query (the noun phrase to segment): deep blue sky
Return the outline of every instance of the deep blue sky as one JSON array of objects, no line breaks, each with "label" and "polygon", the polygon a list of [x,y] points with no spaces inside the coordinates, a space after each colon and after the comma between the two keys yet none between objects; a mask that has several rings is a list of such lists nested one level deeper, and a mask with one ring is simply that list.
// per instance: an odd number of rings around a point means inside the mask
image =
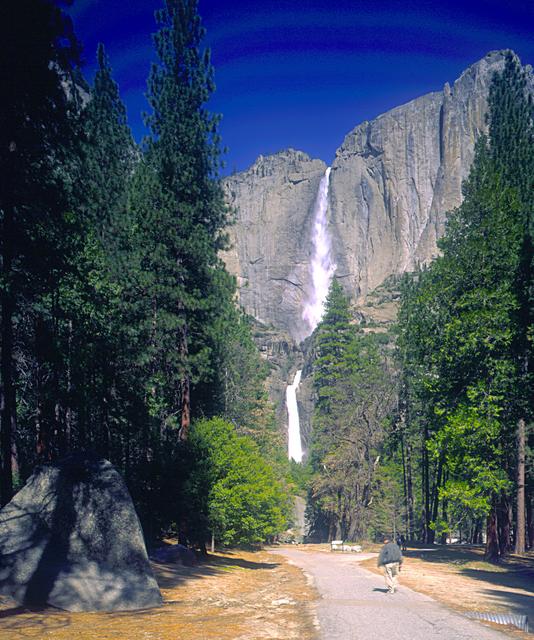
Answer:
[{"label": "deep blue sky", "polygon": [[[446,81],[452,82],[465,68],[493,49],[513,48],[525,63],[534,63],[534,0],[366,0],[227,0],[199,0],[199,10],[207,30],[206,45],[211,48],[217,87],[209,107],[223,116],[221,131],[224,144],[230,149],[226,157],[227,171],[246,169],[259,154],[267,154],[292,146],[330,163],[345,134],[359,123],[429,91],[440,90]],[[140,112],[147,109],[144,95],[149,67],[153,56],[151,36],[155,29],[153,11],[162,5],[162,0],[76,0],[70,11],[78,35],[84,46],[87,78],[92,79],[96,46],[100,40],[105,44],[137,140],[145,133]]]}]

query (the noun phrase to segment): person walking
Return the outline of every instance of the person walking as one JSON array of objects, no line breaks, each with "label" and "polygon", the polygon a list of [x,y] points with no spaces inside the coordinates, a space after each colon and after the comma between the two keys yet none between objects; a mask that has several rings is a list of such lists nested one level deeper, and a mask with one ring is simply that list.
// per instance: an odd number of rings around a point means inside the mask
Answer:
[{"label": "person walking", "polygon": [[400,571],[403,560],[401,550],[397,544],[386,537],[384,540],[384,545],[380,551],[377,562],[378,568],[383,566],[387,589],[387,594],[393,594],[397,589],[397,577]]}]

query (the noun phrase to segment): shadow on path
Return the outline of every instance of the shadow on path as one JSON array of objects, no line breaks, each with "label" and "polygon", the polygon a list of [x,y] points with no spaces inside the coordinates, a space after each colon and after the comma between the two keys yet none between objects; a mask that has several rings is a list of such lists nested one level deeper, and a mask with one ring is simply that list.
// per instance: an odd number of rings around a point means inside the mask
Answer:
[{"label": "shadow on path", "polygon": [[523,571],[510,571],[505,572],[489,571],[478,569],[463,568],[459,573],[473,579],[491,583],[496,586],[500,586],[517,589],[522,589],[534,594],[534,571],[527,570]]},{"label": "shadow on path", "polygon": [[236,568],[244,570],[272,570],[280,565],[276,563],[255,562],[236,557],[226,556],[211,555],[206,558],[201,559],[196,565],[187,567],[176,563],[165,563],[153,562],[153,566],[159,586],[163,589],[171,589],[187,581],[216,575]]},{"label": "shadow on path", "polygon": [[54,609],[44,609],[36,608],[16,607],[11,609],[0,611],[0,638],[7,632],[16,632],[16,638],[22,638],[26,636],[33,638],[54,637],[53,632],[59,629],[68,627],[71,623],[70,614]]}]

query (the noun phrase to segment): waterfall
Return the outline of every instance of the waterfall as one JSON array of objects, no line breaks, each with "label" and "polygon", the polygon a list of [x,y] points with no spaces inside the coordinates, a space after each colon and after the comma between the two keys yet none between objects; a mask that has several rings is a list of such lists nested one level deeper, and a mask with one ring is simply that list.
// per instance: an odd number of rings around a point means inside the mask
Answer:
[{"label": "waterfall", "polygon": [[[304,304],[302,317],[307,326],[307,336],[312,333],[320,321],[324,313],[324,306],[330,285],[336,266],[332,259],[331,252],[331,241],[328,233],[327,220],[328,199],[329,195],[329,184],[331,168],[329,166],[321,180],[314,207],[314,218],[312,236],[312,257],[309,270],[311,282]],[[286,391],[286,402],[288,413],[288,457],[300,463],[303,456],[296,392],[300,382],[302,370],[297,370],[292,386],[288,385]]]},{"label": "waterfall", "polygon": [[302,462],[303,453],[302,448],[296,392],[300,382],[302,370],[298,370],[295,375],[292,385],[288,385],[286,391],[286,404],[288,412],[288,457],[298,463]]},{"label": "waterfall", "polygon": [[328,206],[329,184],[331,168],[329,166],[321,180],[314,208],[314,222],[312,238],[313,252],[310,267],[311,285],[308,296],[305,301],[302,316],[308,327],[308,335],[312,333],[320,321],[324,313],[324,305],[336,266],[332,259],[331,252],[331,242],[328,232],[326,215]]}]

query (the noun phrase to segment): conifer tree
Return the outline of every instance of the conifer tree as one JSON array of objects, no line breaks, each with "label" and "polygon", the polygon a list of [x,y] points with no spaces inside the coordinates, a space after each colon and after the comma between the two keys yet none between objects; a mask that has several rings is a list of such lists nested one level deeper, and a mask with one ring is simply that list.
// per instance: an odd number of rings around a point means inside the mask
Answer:
[{"label": "conifer tree", "polygon": [[331,409],[331,402],[329,391],[335,382],[343,373],[343,362],[355,328],[351,326],[351,316],[349,300],[338,281],[334,278],[330,287],[325,306],[325,314],[317,330],[315,341],[316,359],[314,365],[314,386],[318,395],[316,407],[319,414],[328,414]]},{"label": "conifer tree", "polygon": [[125,213],[127,197],[127,184],[133,170],[136,159],[136,150],[127,121],[126,109],[120,97],[118,85],[113,79],[111,67],[103,44],[99,43],[97,50],[97,69],[86,107],[82,115],[83,132],[85,137],[84,154],[84,163],[82,171],[83,191],[83,203],[88,210],[91,224],[96,230],[100,240],[111,241]]},{"label": "conifer tree", "polygon": [[373,336],[365,336],[352,321],[349,300],[339,283],[334,279],[327,298],[325,314],[313,337],[315,354],[313,383],[316,395],[310,461],[313,472],[308,499],[308,518],[311,525],[311,535],[319,539],[338,537],[354,540],[367,535],[370,521],[370,512],[380,448],[385,436],[385,420],[392,407],[395,386],[385,360]]},{"label": "conifer tree", "polygon": [[488,102],[488,113],[490,154],[496,170],[502,177],[506,184],[517,189],[521,201],[524,207],[525,218],[530,215],[533,205],[532,193],[534,188],[534,153],[532,149],[534,132],[533,127],[534,110],[533,97],[527,88],[527,75],[514,52],[508,51],[505,58],[504,71],[495,74],[491,84]]},{"label": "conifer tree", "polygon": [[[126,380],[131,363],[124,363],[127,352],[124,345],[119,306],[119,274],[122,270],[122,247],[128,224],[127,215],[128,184],[138,155],[127,122],[126,111],[119,94],[104,47],[100,44],[97,51],[97,72],[80,119],[82,137],[75,204],[78,214],[83,221],[83,240],[73,261],[74,276],[65,284],[62,307],[67,320],[63,336],[63,350],[66,354],[68,378],[64,385],[69,404],[68,445],[78,446],[82,443],[92,441],[92,447],[107,457],[112,457],[110,449],[112,437],[111,414],[118,411],[112,401],[112,396],[117,396],[117,380]],[[118,361],[122,361],[122,375],[117,375]],[[76,438],[72,432],[75,423]]]},{"label": "conifer tree", "polygon": [[[489,138],[479,138],[469,177],[464,187],[464,202],[449,218],[446,233],[440,244],[443,253],[419,279],[418,285],[405,296],[400,314],[401,336],[400,342],[408,383],[427,415],[423,445],[434,459],[439,471],[436,483],[439,495],[458,511],[469,507],[476,518],[484,513],[488,515],[487,558],[494,559],[510,550],[510,503],[515,483],[518,487],[516,539],[523,537],[521,520],[526,506],[518,502],[525,481],[520,480],[521,452],[518,465],[511,454],[517,428],[519,452],[524,451],[524,428],[532,413],[532,390],[529,331],[532,324],[530,299],[532,264],[530,224],[532,206],[533,150],[531,98],[526,94],[525,77],[517,59],[511,53],[506,56],[504,71],[493,78],[488,105]],[[514,482],[514,470],[517,465],[518,483]],[[438,509],[431,509],[434,520]]]},{"label": "conifer tree", "polygon": [[190,422],[191,387],[210,372],[211,347],[205,331],[217,313],[217,297],[220,292],[214,272],[222,268],[217,254],[224,241],[223,228],[226,222],[226,211],[220,185],[216,179],[220,164],[219,137],[217,130],[219,118],[209,113],[205,106],[214,88],[209,52],[200,50],[204,32],[197,10],[197,0],[166,0],[162,9],[155,13],[159,29],[153,39],[160,62],[152,67],[148,83],[148,99],[152,112],[146,119],[152,134],[147,141],[144,161],[139,166],[131,197],[131,206],[136,216],[136,242],[140,267],[148,276],[144,296],[151,303],[145,311],[148,333],[147,367],[150,391],[156,407],[165,405],[163,420],[175,416],[181,440],[186,440]]},{"label": "conifer tree", "polygon": [[526,428],[533,416],[533,411],[532,330],[534,323],[534,241],[534,110],[533,95],[527,91],[527,77],[516,55],[508,51],[502,73],[496,74],[491,85],[488,106],[490,152],[495,167],[502,177],[504,184],[516,191],[520,206],[519,218],[522,229],[522,238],[519,263],[515,275],[515,287],[518,303],[515,321],[515,335],[513,348],[518,369],[516,402],[518,406],[517,433],[516,521],[515,552],[520,553],[525,550],[526,529],[525,514],[525,468]]},{"label": "conifer tree", "polygon": [[[16,423],[16,376],[13,352],[15,324],[23,304],[33,305],[37,296],[46,295],[54,285],[57,273],[63,271],[69,247],[69,228],[72,220],[65,216],[69,189],[65,169],[73,137],[72,127],[77,95],[74,84],[70,83],[71,92],[65,89],[77,60],[78,48],[69,22],[54,2],[46,0],[5,0],[0,8],[0,81],[3,87],[9,87],[9,95],[2,108],[0,118],[0,170],[3,178],[0,196],[1,284],[1,411],[2,503],[10,499],[12,491],[12,457]],[[45,454],[48,438],[44,424],[38,440]],[[39,325],[44,315],[34,308],[35,325]]]}]

